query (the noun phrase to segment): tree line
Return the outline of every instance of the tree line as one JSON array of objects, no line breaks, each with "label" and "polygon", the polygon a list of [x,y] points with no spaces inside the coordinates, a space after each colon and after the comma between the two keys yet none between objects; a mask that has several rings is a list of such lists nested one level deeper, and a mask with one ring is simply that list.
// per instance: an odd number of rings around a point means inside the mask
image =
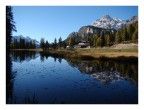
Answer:
[{"label": "tree line", "polygon": [[[57,40],[55,37],[54,42],[50,43],[46,40],[43,38],[41,38],[40,43],[40,48],[44,49],[42,50],[57,49],[66,48],[66,46],[75,47],[73,46],[77,45],[79,40],[83,40],[82,39],[89,42],[90,44],[90,46],[97,48],[95,47],[99,47],[110,46],[115,44],[124,43],[134,42],[137,43],[138,41],[138,22],[134,22],[136,23],[131,24],[128,26],[123,28],[123,29],[115,31],[113,30],[105,31],[107,30],[102,30],[100,33],[96,34],[88,34],[83,38],[82,37],[82,36],[75,35],[75,36],[68,38],[65,40],[63,42],[61,37]],[[12,49],[35,49],[36,47],[35,41],[26,42],[25,39],[20,38],[20,40],[14,39],[13,38],[13,42],[11,46]]]},{"label": "tree line", "polygon": [[[40,43],[40,48],[44,49],[42,50],[56,49],[61,48],[59,49],[64,48],[66,48],[66,44],[64,40],[63,42],[61,36],[58,40],[58,42],[56,38],[55,38],[53,43],[49,43],[48,40],[43,39],[45,38],[41,38]],[[28,42],[24,39],[20,38],[19,40],[15,39],[13,39],[13,43],[11,45],[11,49],[33,49],[37,48],[34,40],[33,40],[29,42]]]},{"label": "tree line", "polygon": [[13,42],[11,46],[12,49],[35,49],[36,47],[35,41],[34,40],[29,42],[26,42],[25,39],[20,38],[20,40],[14,39],[13,38]]},{"label": "tree line", "polygon": [[53,43],[49,43],[48,40],[43,39],[45,38],[41,38],[40,43],[40,48],[42,48],[44,50],[54,49],[58,49],[59,47],[59,49],[64,48],[66,48],[66,44],[64,40],[63,42],[61,36],[58,40],[58,42],[56,38],[55,38]]},{"label": "tree line", "polygon": [[125,43],[132,42],[137,43],[138,41],[138,22],[134,22],[136,23],[131,24],[128,26],[123,28],[123,29],[115,31],[114,30],[112,31],[113,30],[109,31],[103,30],[99,33],[97,34],[90,34],[90,33],[88,34],[84,37],[76,35],[73,37],[71,37],[66,40],[66,44],[72,47],[73,47],[78,44],[78,40],[81,40],[82,39],[89,42],[90,44],[90,46],[95,47],[111,46],[112,45],[121,43]]}]

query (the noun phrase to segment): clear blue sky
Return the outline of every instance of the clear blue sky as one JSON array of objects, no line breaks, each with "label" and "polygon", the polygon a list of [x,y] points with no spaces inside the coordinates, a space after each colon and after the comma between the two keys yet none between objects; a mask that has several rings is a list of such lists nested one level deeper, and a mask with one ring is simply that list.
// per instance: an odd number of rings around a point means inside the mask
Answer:
[{"label": "clear blue sky", "polygon": [[95,20],[101,18],[102,16],[107,14],[111,16],[112,17],[116,17],[121,19],[124,20],[131,18],[133,16],[137,16],[138,14],[138,7],[136,6],[13,6],[13,11],[14,19],[16,23],[17,32],[13,32],[13,35],[19,35],[28,36],[39,41],[42,37],[49,41],[49,42],[53,42],[55,37],[56,38],[58,39],[61,35],[62,39],[62,40],[66,39],[69,34],[74,31],[78,31],[79,28],[83,26],[92,24]]}]

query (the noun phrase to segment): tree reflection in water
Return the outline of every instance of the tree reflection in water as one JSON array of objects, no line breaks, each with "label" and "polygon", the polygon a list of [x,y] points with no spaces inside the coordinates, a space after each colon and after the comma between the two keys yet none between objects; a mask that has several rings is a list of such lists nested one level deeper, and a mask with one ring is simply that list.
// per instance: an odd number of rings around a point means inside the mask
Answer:
[{"label": "tree reflection in water", "polygon": [[[138,62],[130,62],[130,63],[127,61],[123,62],[113,61],[112,60],[108,61],[94,60],[96,61],[86,61],[70,59],[66,59],[70,66],[71,65],[73,67],[77,67],[80,72],[83,73],[90,74],[92,78],[99,80],[104,84],[108,84],[108,83],[122,80],[126,79],[131,81],[132,82],[136,84],[138,83]],[[25,60],[27,61],[37,58],[40,54],[40,58],[41,62],[43,62],[49,58],[47,57],[53,57],[55,63],[58,60],[60,64],[62,61],[62,57],[55,56],[48,54],[50,53],[43,52],[37,53],[39,52],[31,51],[14,51],[13,53],[12,51],[13,60],[21,62]]]},{"label": "tree reflection in water", "polygon": [[6,58],[6,101],[7,105],[9,103],[15,103],[13,99],[14,99],[13,90],[14,82],[15,74],[16,73],[12,72],[12,65],[11,58],[9,53],[7,53]]},{"label": "tree reflection in water", "polygon": [[108,61],[102,61],[98,60],[92,61],[91,62],[85,61],[74,60],[70,59],[72,60],[68,60],[69,64],[74,67],[79,68],[77,69],[83,73],[90,74],[92,78],[96,79],[97,80],[101,81],[101,83],[106,84],[113,82],[114,82],[126,79],[126,80],[130,80],[133,83],[137,84],[138,82],[138,62],[133,63],[125,62]]}]

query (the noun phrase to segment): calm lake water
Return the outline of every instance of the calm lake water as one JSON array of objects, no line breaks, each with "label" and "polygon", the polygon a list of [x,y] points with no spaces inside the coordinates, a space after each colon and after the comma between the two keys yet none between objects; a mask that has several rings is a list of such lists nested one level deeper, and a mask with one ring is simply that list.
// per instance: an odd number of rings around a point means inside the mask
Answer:
[{"label": "calm lake water", "polygon": [[14,77],[8,82],[12,83],[7,87],[7,95],[6,104],[24,104],[28,103],[45,104],[137,104],[138,102],[138,63],[119,62],[109,61],[102,61],[98,60],[89,62],[85,61],[70,59],[66,59],[53,57],[46,54],[35,52],[26,52],[12,52],[11,57],[12,61],[12,65],[10,65],[12,68],[12,73]]}]

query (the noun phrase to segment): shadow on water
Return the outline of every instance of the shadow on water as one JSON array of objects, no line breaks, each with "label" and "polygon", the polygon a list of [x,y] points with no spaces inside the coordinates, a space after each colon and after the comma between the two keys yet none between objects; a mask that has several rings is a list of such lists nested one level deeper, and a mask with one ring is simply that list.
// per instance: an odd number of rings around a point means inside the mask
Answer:
[{"label": "shadow on water", "polygon": [[[104,58],[103,60],[102,58],[99,60],[94,60],[90,61],[74,59],[67,59],[66,60],[69,65],[76,68],[80,71],[81,74],[85,74],[90,76],[91,78],[92,79],[98,81],[103,85],[108,85],[112,83],[113,82],[118,82],[122,80],[126,80],[137,86],[138,84],[138,62],[135,58],[134,60],[136,61],[131,62],[129,61],[134,59],[132,58],[127,60],[121,61],[110,59],[109,60]],[[65,58],[61,57],[63,56],[52,55],[48,53],[44,52],[26,51],[13,51],[12,50],[11,55],[7,55],[7,59],[6,74],[6,103],[13,104],[13,103],[17,103],[13,93],[14,80],[15,78],[17,73],[16,72],[12,72],[12,61],[21,63],[24,61],[28,61],[36,59],[38,57],[40,57],[40,61],[43,62],[44,62],[50,58],[48,57],[53,57],[54,61],[55,62],[59,62],[60,64],[62,63],[62,59],[66,59]],[[35,93],[32,95],[30,95],[24,96],[23,103],[28,104],[35,104],[42,103],[38,99]],[[60,100],[54,99],[50,101],[49,104],[55,104],[59,102],[59,104],[63,104],[68,102]],[[134,100],[134,104],[135,103],[138,101]]]}]

